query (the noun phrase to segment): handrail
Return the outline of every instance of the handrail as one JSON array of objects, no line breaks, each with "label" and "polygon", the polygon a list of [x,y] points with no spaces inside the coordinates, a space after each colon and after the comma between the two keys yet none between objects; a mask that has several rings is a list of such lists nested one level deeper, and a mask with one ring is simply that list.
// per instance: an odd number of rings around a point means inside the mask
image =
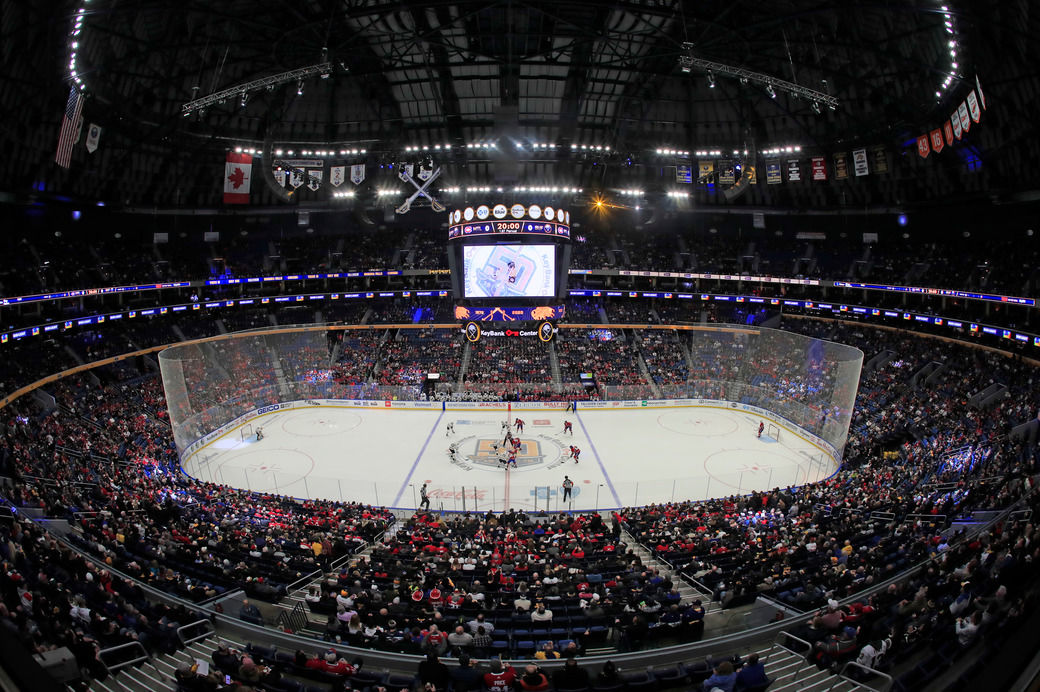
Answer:
[{"label": "handrail", "polygon": [[[179,641],[185,646],[192,643],[206,638],[215,633],[215,629],[210,621],[206,619],[201,619],[182,626],[176,630]],[[185,632],[190,629],[201,629],[205,630],[200,634],[189,637],[185,636]]]},{"label": "handrail", "polygon": [[[813,665],[810,655],[813,653],[813,645],[809,642],[793,635],[787,631],[780,631],[774,639],[774,645],[783,649],[795,655],[801,659],[801,662],[790,677],[790,682],[794,682],[805,669]],[[791,640],[806,647],[800,651],[783,644],[788,640]]]},{"label": "handrail", "polygon": [[884,683],[882,687],[878,688],[870,687],[878,692],[888,692],[893,685],[894,681],[891,676],[878,670],[853,661],[848,661],[842,667],[836,677],[833,685],[827,689],[832,689],[838,684],[844,681],[848,681],[858,685],[864,685],[862,681],[845,674],[850,668],[863,671],[869,675],[880,677]]},{"label": "handrail", "polygon": [[[105,667],[109,673],[115,672],[124,668],[150,659],[151,656],[139,641],[133,641],[128,643],[103,649],[98,654],[98,659]],[[110,657],[115,652],[132,649],[139,649],[141,655],[130,659],[109,665],[103,658],[106,654]]]}]

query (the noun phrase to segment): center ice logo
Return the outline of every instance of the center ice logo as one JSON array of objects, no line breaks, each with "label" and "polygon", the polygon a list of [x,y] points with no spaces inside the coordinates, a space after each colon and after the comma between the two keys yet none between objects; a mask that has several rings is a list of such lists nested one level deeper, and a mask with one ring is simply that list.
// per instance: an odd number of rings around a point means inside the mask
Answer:
[{"label": "center ice logo", "polygon": [[[511,446],[507,447],[501,443],[501,438],[477,438],[474,442],[473,452],[467,455],[467,459],[473,463],[493,467],[500,467],[503,461],[508,459]],[[545,452],[538,440],[522,440],[516,458],[516,463],[518,468],[528,467],[545,463]]]}]

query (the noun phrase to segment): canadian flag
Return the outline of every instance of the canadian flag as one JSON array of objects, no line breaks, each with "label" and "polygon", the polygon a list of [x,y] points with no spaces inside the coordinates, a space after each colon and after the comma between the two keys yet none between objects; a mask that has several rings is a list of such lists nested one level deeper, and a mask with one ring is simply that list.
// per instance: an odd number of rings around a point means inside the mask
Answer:
[{"label": "canadian flag", "polygon": [[252,155],[228,152],[226,158],[223,200],[225,204],[248,204],[249,200],[251,173]]}]

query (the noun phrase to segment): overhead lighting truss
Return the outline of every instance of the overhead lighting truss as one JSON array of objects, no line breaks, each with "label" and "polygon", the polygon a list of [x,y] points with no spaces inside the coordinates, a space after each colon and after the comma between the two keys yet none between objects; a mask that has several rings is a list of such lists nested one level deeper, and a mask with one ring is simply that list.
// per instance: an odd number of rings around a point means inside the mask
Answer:
[{"label": "overhead lighting truss", "polygon": [[771,86],[774,90],[786,93],[794,97],[825,105],[832,109],[836,109],[839,100],[831,95],[812,89],[763,73],[755,72],[747,69],[699,58],[693,55],[693,43],[685,42],[679,59],[680,67],[684,73],[690,73],[694,67],[714,77],[724,75],[737,78],[741,84],[754,83],[762,85],[766,87]]},{"label": "overhead lighting truss", "polygon": [[332,64],[327,61],[307,67],[299,68],[234,86],[198,99],[190,101],[182,105],[182,115],[186,117],[195,111],[203,109],[213,104],[220,103],[230,99],[246,97],[250,93],[260,89],[271,88],[284,83],[295,81],[300,85],[305,78],[316,75],[327,76],[332,72]]}]

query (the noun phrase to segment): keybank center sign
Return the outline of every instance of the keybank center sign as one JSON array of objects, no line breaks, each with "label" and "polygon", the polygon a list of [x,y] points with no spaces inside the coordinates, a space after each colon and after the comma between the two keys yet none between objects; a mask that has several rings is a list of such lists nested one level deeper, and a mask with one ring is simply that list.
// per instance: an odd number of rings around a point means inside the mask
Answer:
[{"label": "keybank center sign", "polygon": [[536,330],[486,330],[482,332],[482,337],[537,337],[540,333]]}]

